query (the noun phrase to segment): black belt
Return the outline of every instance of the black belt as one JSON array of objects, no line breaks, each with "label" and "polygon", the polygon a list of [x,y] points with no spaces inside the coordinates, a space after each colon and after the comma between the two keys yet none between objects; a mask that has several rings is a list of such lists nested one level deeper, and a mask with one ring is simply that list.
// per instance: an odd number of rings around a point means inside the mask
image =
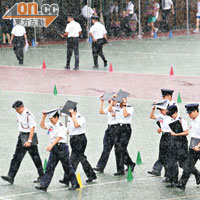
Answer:
[{"label": "black belt", "polygon": [[83,134],[75,135],[70,135],[70,138],[72,138],[85,135],[85,133],[81,133]]},{"label": "black belt", "polygon": [[117,127],[117,124],[112,124],[114,125],[108,125],[109,128]]},{"label": "black belt", "polygon": [[162,135],[171,135],[171,132],[162,132]]},{"label": "black belt", "polygon": [[117,125],[121,127],[131,127],[131,125],[130,124],[126,124],[118,123]]},{"label": "black belt", "polygon": [[21,131],[18,133],[23,134],[30,134],[30,132],[23,132]]},{"label": "black belt", "polygon": [[66,143],[63,143],[59,142],[55,145],[59,145],[57,146],[65,144],[66,146]]}]

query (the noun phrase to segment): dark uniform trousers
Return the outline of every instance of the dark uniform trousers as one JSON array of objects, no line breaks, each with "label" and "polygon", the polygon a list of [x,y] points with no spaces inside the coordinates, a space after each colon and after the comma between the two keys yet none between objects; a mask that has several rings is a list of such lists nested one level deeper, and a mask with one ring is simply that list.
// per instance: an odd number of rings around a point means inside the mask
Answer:
[{"label": "dark uniform trousers", "polygon": [[20,36],[20,37],[15,36],[13,40],[13,50],[17,58],[17,60],[24,62],[23,61],[24,56],[24,52],[23,49],[24,51],[25,40],[24,36]]},{"label": "dark uniform trousers", "polygon": [[128,16],[124,17],[124,18],[121,22],[121,26],[122,30],[127,36],[131,34],[132,32],[132,30],[130,26],[130,22],[133,15],[134,14],[129,14]]},{"label": "dark uniform trousers", "polygon": [[128,145],[131,135],[132,131],[131,126],[130,124],[118,124],[117,128],[116,137],[115,150],[116,162],[117,168],[117,172],[122,173],[120,172],[124,172],[124,165],[130,166],[134,166],[135,164],[130,157],[127,149]]},{"label": "dark uniform trousers", "polygon": [[162,10],[162,16],[163,20],[162,25],[164,29],[168,32],[170,29],[168,19],[168,17],[170,13],[171,9],[167,9],[169,10]]},{"label": "dark uniform trousers", "polygon": [[79,37],[70,37],[68,38],[67,39],[67,60],[66,67],[69,67],[70,65],[71,57],[74,50],[75,60],[75,68],[79,68]]},{"label": "dark uniform trousers", "polygon": [[165,170],[165,177],[170,177],[170,154],[171,150],[170,152],[171,144],[171,137],[172,137],[170,132],[163,132],[160,140],[159,151],[159,159],[162,165],[164,166]]},{"label": "dark uniform trousers", "polygon": [[69,158],[69,151],[68,146],[64,143],[59,143],[55,145],[51,151],[50,154],[47,165],[45,174],[42,179],[40,184],[41,184],[42,187],[47,188],[49,185],[51,181],[56,167],[59,161],[62,163],[63,168],[65,172],[65,174],[67,174],[69,178],[68,180],[70,181],[72,185],[78,185],[76,177],[75,172]]},{"label": "dark uniform trousers", "polygon": [[180,184],[185,185],[186,185],[189,179],[191,174],[195,175],[196,181],[200,179],[200,172],[196,169],[195,165],[198,159],[200,159],[200,152],[198,151],[199,152],[192,150],[194,149],[189,149],[189,152],[183,168],[183,172],[181,177],[179,181]]},{"label": "dark uniform trousers", "polygon": [[188,142],[186,136],[177,136],[173,137],[172,135],[171,149],[170,156],[170,177],[169,177],[171,182],[174,183],[178,183],[178,181],[179,167],[184,168],[186,161],[188,153]]},{"label": "dark uniform trousers", "polygon": [[102,39],[98,39],[96,42],[92,42],[92,49],[94,64],[95,67],[98,67],[98,56],[100,56],[104,62],[105,64],[106,60],[105,57],[103,53],[103,45],[106,43],[105,38],[100,38]]},{"label": "dark uniform trousers", "polygon": [[105,168],[109,158],[110,153],[115,143],[116,137],[116,131],[117,125],[108,125],[108,128],[106,129],[103,141],[103,151],[99,160],[97,164],[97,167],[101,169],[104,169]]},{"label": "dark uniform trousers", "polygon": [[14,179],[17,173],[21,163],[27,151],[30,155],[37,169],[38,173],[40,177],[43,176],[43,169],[41,159],[39,154],[37,145],[33,145],[27,148],[22,146],[22,141],[21,143],[20,135],[19,135],[16,147],[16,149],[10,164],[10,168],[8,174],[10,176]]}]

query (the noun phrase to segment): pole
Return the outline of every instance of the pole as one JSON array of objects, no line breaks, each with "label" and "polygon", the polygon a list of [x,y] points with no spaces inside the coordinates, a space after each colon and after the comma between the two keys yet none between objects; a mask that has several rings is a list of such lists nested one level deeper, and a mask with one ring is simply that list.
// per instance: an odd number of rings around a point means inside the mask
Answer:
[{"label": "pole", "polygon": [[139,29],[138,34],[138,38],[142,38],[141,29],[141,0],[138,0],[138,18],[139,22],[138,20]]},{"label": "pole", "polygon": [[[36,30],[36,26],[34,24],[34,36],[35,44],[38,44],[36,43],[37,41]],[[35,2],[35,0],[32,1]]]},{"label": "pole", "polygon": [[189,0],[186,0],[186,13],[187,21],[186,22],[187,32],[188,36],[190,34],[189,27]]}]

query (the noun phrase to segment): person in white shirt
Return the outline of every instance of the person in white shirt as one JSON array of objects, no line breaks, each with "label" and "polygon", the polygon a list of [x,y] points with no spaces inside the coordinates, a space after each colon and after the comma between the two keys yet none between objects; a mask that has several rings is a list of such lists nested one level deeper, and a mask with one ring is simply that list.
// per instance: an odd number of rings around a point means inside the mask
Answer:
[{"label": "person in white shirt", "polygon": [[[66,174],[68,174],[69,179],[72,185],[69,189],[70,190],[74,190],[80,187],[77,181],[76,177],[75,172],[69,158],[69,151],[67,143],[66,145],[67,139],[67,130],[65,126],[59,119],[59,109],[55,109],[48,112],[43,112],[43,116],[40,125],[42,129],[48,130],[47,134],[50,136],[50,142],[51,142],[46,148],[46,150],[50,152],[49,158],[47,164],[45,173],[41,180],[40,185],[35,187],[35,189],[41,190],[46,192],[49,185],[51,181],[56,167],[59,161],[61,162],[64,170]],[[47,115],[50,121],[51,122],[45,123],[45,122]]]},{"label": "person in white shirt", "polygon": [[91,28],[90,27],[89,35],[91,36],[92,40],[92,49],[94,64],[93,68],[98,68],[99,66],[98,61],[98,57],[99,55],[102,59],[104,63],[104,67],[107,67],[107,61],[103,53],[103,45],[107,43],[107,32],[104,25],[99,22],[99,17],[97,16],[92,16],[92,22],[93,24]]},{"label": "person in white shirt", "polygon": [[85,6],[82,8],[81,13],[84,18],[88,20],[89,19],[91,18],[94,13],[93,9],[92,8],[88,6],[87,1],[85,2]]},{"label": "person in white shirt", "polygon": [[164,23],[164,25],[163,23],[165,29],[167,32],[171,30],[171,27],[169,25],[168,18],[171,11],[174,16],[175,11],[174,13],[174,8],[173,1],[171,0],[162,0],[162,5],[161,3],[162,7],[162,16]]},{"label": "person in white shirt", "polygon": [[167,116],[171,116],[171,120],[169,124],[171,131],[172,141],[171,139],[170,157],[170,178],[169,176],[170,181],[170,185],[167,185],[167,187],[176,187],[174,186],[178,183],[179,167],[183,169],[186,159],[187,159],[188,149],[188,141],[186,136],[188,135],[188,127],[187,122],[184,118],[180,117],[178,113],[178,109],[176,105],[172,105],[167,107]]},{"label": "person in white shirt", "polygon": [[187,159],[183,168],[183,172],[181,177],[179,180],[178,184],[176,185],[179,189],[184,190],[185,190],[186,186],[191,174],[195,175],[196,183],[198,186],[200,183],[200,172],[196,169],[195,165],[198,159],[199,161],[200,157],[200,153],[199,149],[200,145],[200,121],[199,108],[199,104],[186,104],[185,107],[188,114],[192,121],[191,122],[189,128],[189,134],[191,138],[190,140],[189,151],[187,158]]},{"label": "person in white shirt", "polygon": [[69,22],[66,27],[65,32],[63,35],[61,33],[61,37],[66,37],[67,35],[67,62],[65,68],[66,69],[70,69],[70,62],[73,51],[74,51],[75,59],[75,65],[74,70],[79,70],[79,37],[81,33],[82,30],[80,24],[74,20],[74,19],[73,15],[68,15],[67,21]]},{"label": "person in white shirt", "polygon": [[199,27],[200,13],[200,0],[197,0],[197,7],[196,20],[196,29],[192,32],[196,33],[199,33]]},{"label": "person in white shirt", "polygon": [[23,52],[24,48],[25,42],[28,43],[25,27],[22,26],[18,24],[14,26],[11,33],[12,34],[10,42],[11,45],[13,42],[13,50],[17,58],[17,61],[18,59],[20,65],[23,65],[24,57],[24,50]]},{"label": "person in white shirt", "polygon": [[39,175],[38,179],[33,182],[39,182],[44,174],[43,175],[43,170],[42,163],[38,150],[37,144],[38,144],[37,136],[35,132],[36,128],[36,123],[33,114],[27,110],[24,106],[23,102],[18,100],[11,106],[16,110],[17,114],[17,119],[19,134],[15,152],[11,161],[9,171],[7,176],[1,176],[2,179],[9,182],[9,183],[13,185],[14,179],[19,169],[21,163],[27,151],[31,157],[37,169],[37,171]]},{"label": "person in white shirt", "polygon": [[119,16],[119,10],[118,1],[113,2],[115,3],[110,7],[111,18],[112,22],[117,21]]},{"label": "person in white shirt", "polygon": [[96,171],[103,173],[109,158],[110,153],[114,145],[116,137],[116,130],[117,126],[116,115],[114,111],[110,112],[108,111],[109,107],[104,108],[104,100],[108,100],[109,105],[111,103],[111,99],[113,95],[113,93],[107,93],[110,95],[106,97],[102,96],[101,99],[99,113],[105,115],[107,115],[107,122],[108,126],[105,132],[104,138],[103,141],[103,151],[100,158],[97,163],[96,168],[92,168]]}]

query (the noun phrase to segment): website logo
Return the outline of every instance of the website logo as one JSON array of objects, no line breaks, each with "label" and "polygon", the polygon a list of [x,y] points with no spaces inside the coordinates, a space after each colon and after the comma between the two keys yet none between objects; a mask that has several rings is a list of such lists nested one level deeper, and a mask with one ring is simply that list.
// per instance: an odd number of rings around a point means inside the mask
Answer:
[{"label": "website logo", "polygon": [[58,17],[59,11],[59,6],[56,4],[50,4],[52,5],[46,4],[42,4],[40,12],[38,9],[38,3],[34,2],[30,3],[20,2],[21,3],[16,3],[11,9],[6,12],[2,18],[5,19],[13,19],[14,21],[14,25],[19,24],[26,27],[46,27],[46,28]]}]

